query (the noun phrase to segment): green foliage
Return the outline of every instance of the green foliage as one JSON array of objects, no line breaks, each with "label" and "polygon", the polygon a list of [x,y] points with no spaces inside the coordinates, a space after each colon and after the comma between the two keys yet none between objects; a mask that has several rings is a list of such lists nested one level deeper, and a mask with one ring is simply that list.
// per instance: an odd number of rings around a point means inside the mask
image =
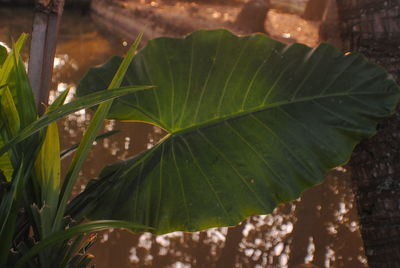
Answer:
[{"label": "green foliage", "polygon": [[[251,215],[269,213],[279,203],[297,198],[304,189],[321,182],[326,171],[347,161],[356,143],[374,134],[377,121],[392,113],[400,95],[399,89],[382,68],[368,62],[359,54],[344,55],[330,45],[323,44],[314,49],[298,44],[287,46],[262,35],[238,37],[224,30],[196,32],[184,38],[161,38],[150,41],[147,46],[135,56],[140,37],[136,41],[124,59],[116,57],[101,67],[91,69],[78,88],[80,98],[64,105],[68,91],[63,92],[48,108],[44,115],[38,117],[30,85],[19,52],[25,39],[23,34],[9,54],[0,48],[0,183],[0,267],[85,267],[92,260],[85,250],[94,242],[84,234],[108,228],[124,228],[134,231],[144,230],[159,234],[179,230],[194,231],[214,226],[233,225]],[[153,148],[133,158],[106,167],[95,182],[90,184],[83,193],[68,204],[72,189],[94,140],[111,134],[96,136],[106,116],[117,119],[148,122],[166,130],[169,134]],[[72,112],[96,106],[96,111],[80,143],[61,153],[56,121]],[[73,151],[74,155],[65,178],[60,179],[60,168],[62,156]]]},{"label": "green foliage", "polygon": [[56,232],[52,234],[33,247],[31,251],[25,255],[16,263],[15,268],[20,267],[26,262],[44,249],[52,245],[59,243],[60,241],[67,240],[74,237],[78,236],[82,234],[95,232],[111,228],[123,228],[127,230],[136,231],[140,231],[145,230],[150,228],[143,226],[135,225],[129,222],[121,221],[106,220],[102,221],[95,221],[87,223],[80,224],[76,226],[66,229],[68,230]]},{"label": "green foliage", "polygon": [[[122,221],[98,221],[82,224],[67,217],[61,201],[70,199],[70,193],[60,194],[60,173],[61,157],[57,125],[55,121],[75,111],[100,104],[100,107],[113,99],[136,91],[151,88],[150,86],[128,87],[121,87],[115,82],[111,84],[111,89],[94,93],[67,104],[63,104],[67,95],[68,91],[63,92],[48,108],[46,113],[42,117],[38,116],[32,92],[25,68],[19,53],[26,36],[22,35],[11,52],[2,57],[3,63],[0,70],[0,80],[2,84],[0,91],[0,138],[1,150],[0,169],[2,173],[0,188],[0,267],[69,267],[85,267],[91,259],[85,252],[86,247],[93,242],[83,238],[83,234],[103,229],[108,227],[144,230],[149,228]],[[121,66],[121,70],[114,76],[120,80],[133,56],[139,39]],[[82,141],[79,146],[85,146],[89,148],[97,137],[91,132],[94,136]],[[92,130],[92,125],[101,125],[107,112],[106,110],[103,117],[93,119],[88,131]],[[84,160],[87,156],[80,154],[79,147],[76,155]]]},{"label": "green foliage", "polygon": [[[72,202],[70,210],[73,215],[98,219],[121,219],[154,227],[157,234],[179,230],[194,231],[215,226],[234,225],[251,215],[269,213],[280,203],[295,199],[308,187],[322,182],[326,171],[347,162],[356,143],[374,134],[377,121],[391,114],[399,98],[399,89],[383,69],[369,62],[360,54],[344,55],[331,45],[323,44],[313,49],[299,44],[285,45],[262,35],[238,37],[224,30],[196,32],[182,39],[164,38],[153,40],[136,56],[127,72],[123,85],[155,83],[158,87],[148,91],[139,92],[115,101],[108,117],[116,119],[144,121],[157,125],[167,131],[168,135],[152,149],[134,158],[106,168],[100,175],[99,179]],[[77,88],[82,95],[105,87],[121,59],[115,58],[101,67],[92,69]]]},{"label": "green foliage", "polygon": [[[27,177],[25,171],[29,173],[32,165],[27,163],[23,152],[20,151],[20,147],[15,146],[10,152],[1,156],[1,164],[0,168],[8,183],[1,186],[2,195],[0,201],[0,241],[2,241],[0,247],[0,267],[3,267],[6,263],[13,240],[13,235],[16,230],[16,226],[17,216],[22,199],[23,191],[23,186]],[[27,36],[22,35],[14,46],[14,50],[8,54],[2,56],[3,63],[0,70],[0,83],[1,87],[0,92],[0,144],[5,144],[19,132],[21,125],[21,117],[22,113],[16,108],[22,108],[16,101],[16,97],[14,75],[17,67],[15,58],[18,54]]]}]

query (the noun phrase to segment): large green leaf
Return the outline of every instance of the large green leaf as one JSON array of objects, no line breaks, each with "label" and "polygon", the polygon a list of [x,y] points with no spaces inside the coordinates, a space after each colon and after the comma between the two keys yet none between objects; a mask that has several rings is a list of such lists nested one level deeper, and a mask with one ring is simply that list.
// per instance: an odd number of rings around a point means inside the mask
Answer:
[{"label": "large green leaf", "polygon": [[[153,84],[159,87],[142,93],[138,92],[115,101],[109,117],[119,119],[145,121],[158,125],[170,134],[152,149],[134,158],[105,168],[98,181],[92,184],[71,203],[69,212],[77,217],[86,216],[92,219],[124,219],[156,228],[156,234],[178,230],[193,231],[213,226],[234,225],[251,215],[270,213],[277,204],[297,198],[303,190],[322,181],[326,171],[347,162],[356,143],[374,134],[377,121],[391,114],[399,98],[399,89],[383,69],[369,62],[360,54],[345,55],[330,45],[322,44],[314,49],[298,44],[286,46],[263,35],[237,37],[224,30],[196,32],[182,39],[172,38],[153,39],[135,58],[126,75],[124,85]],[[115,58],[100,68],[91,69],[78,88],[81,95],[106,86],[121,59]]]}]

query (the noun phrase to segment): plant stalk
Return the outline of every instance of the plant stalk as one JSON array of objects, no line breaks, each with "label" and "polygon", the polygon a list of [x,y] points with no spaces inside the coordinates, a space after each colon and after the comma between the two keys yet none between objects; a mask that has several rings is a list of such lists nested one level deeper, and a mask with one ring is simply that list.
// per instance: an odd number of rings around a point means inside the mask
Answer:
[{"label": "plant stalk", "polygon": [[39,114],[43,114],[48,103],[49,92],[51,85],[52,74],[59,26],[64,6],[64,0],[35,0],[35,11],[33,23],[32,36],[28,71],[28,75],[31,82],[32,88],[37,105]]}]

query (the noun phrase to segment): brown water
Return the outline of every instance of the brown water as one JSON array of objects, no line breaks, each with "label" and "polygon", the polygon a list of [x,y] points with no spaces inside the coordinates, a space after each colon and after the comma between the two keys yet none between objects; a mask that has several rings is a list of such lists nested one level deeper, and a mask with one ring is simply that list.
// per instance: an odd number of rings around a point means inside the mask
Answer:
[{"label": "brown water", "polygon": [[[92,247],[91,252],[96,256],[95,261],[96,267],[104,268],[109,267],[208,267],[295,267],[303,263],[311,263],[319,267],[347,267],[352,268],[367,267],[359,231],[358,221],[349,179],[349,173],[342,167],[331,172],[324,183],[305,191],[299,200],[279,206],[272,214],[252,217],[235,228],[216,228],[194,233],[177,232],[161,236],[154,236],[148,233],[134,234],[117,230],[109,230],[98,235],[98,243]],[[112,55],[122,55],[126,49],[124,40],[117,39],[94,24],[89,16],[82,16],[77,12],[66,12],[63,18],[56,58],[54,88],[51,98],[68,86],[72,86],[72,99],[76,84],[90,66],[102,63]],[[163,135],[160,129],[146,124],[109,121],[104,126],[105,130],[117,129],[122,131],[112,137],[99,142],[94,148],[80,176],[81,186],[89,179],[95,177],[104,165],[132,156],[154,145]],[[15,10],[0,8],[0,41],[9,45],[12,36],[15,40],[22,31],[29,32],[32,18],[30,10],[15,9]],[[66,148],[79,140],[91,114],[80,110],[60,123],[62,146]],[[77,186],[76,193],[82,189]]]}]

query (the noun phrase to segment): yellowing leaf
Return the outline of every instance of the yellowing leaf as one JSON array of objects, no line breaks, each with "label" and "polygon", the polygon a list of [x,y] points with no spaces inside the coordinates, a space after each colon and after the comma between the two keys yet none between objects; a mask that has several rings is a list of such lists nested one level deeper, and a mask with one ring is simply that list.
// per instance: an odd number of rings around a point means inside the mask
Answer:
[{"label": "yellowing leaf", "polygon": [[58,202],[58,195],[60,183],[60,149],[58,129],[57,124],[54,122],[47,127],[46,134],[42,145],[35,162],[35,172],[38,183],[42,189],[42,201],[48,204],[57,204],[53,202]]},{"label": "yellowing leaf", "polygon": [[5,47],[1,45],[0,46],[0,69],[6,59],[8,54],[6,47]]},{"label": "yellowing leaf", "polygon": [[11,181],[12,174],[13,172],[13,168],[10,160],[9,155],[10,154],[6,153],[1,156],[0,157],[0,169],[3,173],[3,174],[8,182]]},{"label": "yellowing leaf", "polygon": [[18,40],[14,45],[14,50],[9,53],[6,58],[5,58],[0,70],[0,85],[2,85],[6,84],[9,78],[11,72],[14,66],[14,53],[20,51],[27,37],[27,35],[26,34],[22,34]]},{"label": "yellowing leaf", "polygon": [[11,136],[10,138],[16,135],[18,132],[20,128],[20,119],[13,98],[9,89],[8,86],[6,86],[2,88],[0,92],[1,96],[0,104],[1,106],[0,110],[1,116],[1,125],[5,125],[9,135]]}]

